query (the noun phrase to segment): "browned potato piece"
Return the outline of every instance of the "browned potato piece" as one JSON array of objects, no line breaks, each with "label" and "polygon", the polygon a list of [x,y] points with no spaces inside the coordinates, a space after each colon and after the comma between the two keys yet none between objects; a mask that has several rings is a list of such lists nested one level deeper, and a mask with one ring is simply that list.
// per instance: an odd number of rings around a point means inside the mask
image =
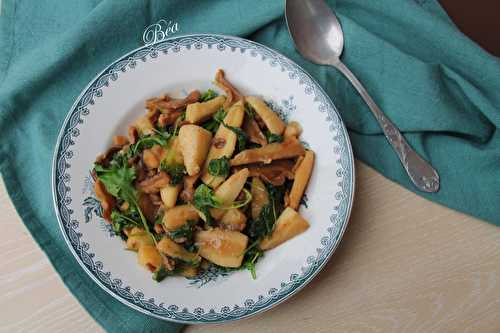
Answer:
[{"label": "browned potato piece", "polygon": [[197,125],[185,125],[180,128],[178,139],[179,141],[179,146],[184,159],[184,163],[187,173],[192,176],[200,172],[208,152],[212,137],[211,132]]},{"label": "browned potato piece", "polygon": [[126,244],[126,249],[135,251],[139,250],[141,246],[148,245],[154,245],[153,241],[150,236],[146,233],[144,229],[136,227],[133,227],[128,233],[128,238]]},{"label": "browned potato piece", "polygon": [[293,137],[281,143],[272,143],[263,147],[245,150],[236,155],[231,161],[231,166],[236,166],[245,164],[262,162],[263,163],[269,163],[274,160],[285,159],[300,156],[305,154],[305,150],[301,143],[296,138]]},{"label": "browned potato piece", "polygon": [[[208,165],[211,160],[220,158],[224,156],[230,158],[234,152],[237,140],[236,134],[225,126],[219,126],[214,138],[214,139],[205,162],[201,179],[207,185],[215,188],[223,182],[225,178],[220,176],[216,177],[213,176],[208,173]],[[226,125],[240,128],[243,122],[245,112],[244,111],[244,105],[242,101],[239,101],[230,108],[224,120]],[[215,144],[217,142],[224,143],[220,145]]]},{"label": "browned potato piece", "polygon": [[236,231],[241,231],[245,228],[247,219],[245,215],[240,209],[235,208],[231,209],[230,209],[225,213],[220,221],[221,226],[222,226],[226,229]]},{"label": "browned potato piece", "polygon": [[[228,178],[224,183],[220,185],[214,193],[217,198],[219,198],[223,206],[228,206],[232,204],[236,199],[243,188],[247,179],[250,171],[246,168],[235,173]],[[226,211],[222,209],[213,208],[209,210],[213,217],[218,220],[223,216]]]},{"label": "browned potato piece", "polygon": [[251,208],[251,213],[252,219],[256,220],[258,218],[263,207],[269,203],[269,195],[267,190],[263,182],[257,177],[252,177],[251,190],[252,197]]},{"label": "browned potato piece", "polygon": [[191,205],[186,204],[184,205],[179,205],[167,210],[164,215],[162,222],[165,230],[169,231],[173,231],[185,224],[188,220],[197,221],[199,220],[199,215],[197,210]]},{"label": "browned potato piece", "polygon": [[172,154],[173,161],[178,164],[184,164],[184,159],[181,150],[180,143],[178,135],[172,142],[170,147],[165,155],[166,156],[170,157],[169,154]]},{"label": "browned potato piece", "polygon": [[203,122],[207,120],[221,108],[226,99],[225,96],[218,96],[208,101],[200,103],[200,102],[195,103],[187,105],[186,112],[186,121],[192,124],[197,124]]},{"label": "browned potato piece", "polygon": [[133,125],[141,135],[146,135],[153,134],[154,132],[154,127],[153,125],[147,116],[142,116],[138,118],[137,118]]},{"label": "browned potato piece", "polygon": [[175,259],[179,259],[188,263],[197,264],[201,260],[200,256],[194,253],[188,251],[182,246],[178,244],[169,238],[164,236],[157,245],[157,249],[162,253],[170,257]]},{"label": "browned potato piece", "polygon": [[284,137],[287,138],[293,136],[297,138],[301,135],[302,131],[302,127],[301,126],[298,122],[294,121],[292,121],[287,124],[287,125],[284,132]]},{"label": "browned potato piece", "polygon": [[243,259],[243,255],[248,243],[248,237],[240,232],[227,230],[224,230],[217,228],[210,230],[205,230],[197,232],[195,236],[195,241],[199,248],[199,252],[200,256],[220,266],[227,267],[240,267]]},{"label": "browned potato piece", "polygon": [[176,205],[177,198],[181,189],[181,185],[172,185],[170,184],[160,190],[160,195],[165,208],[168,209],[172,208]]},{"label": "browned potato piece", "polygon": [[139,248],[138,253],[138,263],[146,268],[152,272],[153,272],[162,265],[163,260],[157,249],[152,245],[144,245]]},{"label": "browned potato piece", "polygon": [[143,152],[143,161],[146,166],[150,169],[155,169],[159,167],[160,161],[157,157],[151,150],[152,149],[145,149]]},{"label": "browned potato piece", "polygon": [[260,117],[264,123],[271,133],[275,134],[280,135],[284,132],[286,125],[275,112],[270,109],[263,100],[257,97],[253,96],[246,96],[245,99]]},{"label": "browned potato piece", "polygon": [[304,158],[296,169],[294,180],[289,196],[290,201],[289,206],[297,211],[300,201],[304,193],[310,178],[312,171],[314,163],[314,152],[310,150],[306,151]]},{"label": "browned potato piece", "polygon": [[263,250],[268,250],[273,248],[279,245],[301,233],[305,231],[309,227],[309,223],[294,210],[288,206],[281,214],[277,220],[275,227],[270,237],[263,239],[260,244],[260,248]]}]

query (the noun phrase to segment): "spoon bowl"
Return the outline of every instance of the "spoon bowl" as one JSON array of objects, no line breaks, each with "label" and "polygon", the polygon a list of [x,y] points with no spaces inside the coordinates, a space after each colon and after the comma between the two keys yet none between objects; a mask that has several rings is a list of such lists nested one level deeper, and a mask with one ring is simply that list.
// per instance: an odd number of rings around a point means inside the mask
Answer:
[{"label": "spoon bowl", "polygon": [[411,147],[399,130],[380,109],[362,84],[340,59],[344,44],[344,35],[339,21],[334,13],[324,0],[286,0],[285,15],[289,32],[299,53],[305,58],[320,65],[331,65],[338,69],[352,84],[366,103],[381,128],[389,143],[394,150],[412,182],[420,190],[426,192],[438,192],[440,185],[439,176],[436,170]]},{"label": "spoon bowl", "polygon": [[[342,29],[340,23],[337,18],[328,6],[323,0],[313,0],[307,1],[297,0],[293,1],[286,1],[285,14],[288,28],[297,49],[305,58],[315,63],[323,65],[332,65],[338,61],[343,51],[344,39]],[[314,25],[309,23],[314,21]]]}]

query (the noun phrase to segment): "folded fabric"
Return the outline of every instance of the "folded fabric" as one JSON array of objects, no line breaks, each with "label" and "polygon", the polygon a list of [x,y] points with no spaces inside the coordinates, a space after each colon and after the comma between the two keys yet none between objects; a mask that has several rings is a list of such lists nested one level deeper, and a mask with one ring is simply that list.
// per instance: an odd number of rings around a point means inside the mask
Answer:
[{"label": "folded fabric", "polygon": [[[255,0],[217,1],[69,0],[55,3],[51,1],[2,0],[0,16],[0,168],[8,191],[20,216],[67,286],[89,313],[109,332],[176,332],[181,326],[152,318],[128,308],[102,291],[79,267],[64,243],[52,208],[50,183],[52,155],[60,125],[74,100],[89,81],[108,64],[121,55],[140,46],[144,29],[162,18],[179,22],[180,33],[207,32],[244,36],[276,49],[296,61],[315,77],[332,97],[349,129],[356,157],[411,190],[415,190],[364,103],[347,81],[333,68],[317,66],[303,60],[295,50],[288,35],[283,15],[284,1]],[[500,178],[498,172],[500,161],[500,60],[488,54],[458,31],[434,0],[389,0],[383,1],[339,0],[329,2],[336,9],[344,29],[346,42],[343,59],[364,84],[382,109],[404,133],[411,145],[437,168],[441,175],[442,187],[438,194],[420,194],[432,200],[500,225]]]}]

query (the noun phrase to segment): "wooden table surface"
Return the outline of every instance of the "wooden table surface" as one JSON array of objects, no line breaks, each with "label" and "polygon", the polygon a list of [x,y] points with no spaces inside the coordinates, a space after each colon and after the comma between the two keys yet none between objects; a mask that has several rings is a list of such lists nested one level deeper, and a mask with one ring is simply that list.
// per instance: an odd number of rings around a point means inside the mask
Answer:
[{"label": "wooden table surface", "polygon": [[[322,272],[302,291],[285,303],[256,317],[224,325],[190,326],[184,332],[288,332],[500,332],[500,228],[472,218],[425,200],[389,181],[358,161],[356,198],[350,223],[340,247]],[[0,332],[99,332],[103,331],[73,298],[21,222],[1,183],[0,196],[0,224],[4,241],[0,243]]]}]

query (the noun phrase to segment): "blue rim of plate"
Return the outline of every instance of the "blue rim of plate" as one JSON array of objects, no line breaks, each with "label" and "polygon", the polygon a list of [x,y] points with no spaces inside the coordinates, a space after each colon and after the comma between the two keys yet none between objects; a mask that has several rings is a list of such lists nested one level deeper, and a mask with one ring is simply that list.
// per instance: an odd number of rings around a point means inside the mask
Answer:
[{"label": "blue rim of plate", "polygon": [[[54,153],[52,165],[52,191],[54,207],[61,231],[68,246],[82,268],[102,289],[124,304],[140,312],[161,319],[188,324],[217,323],[245,318],[267,310],[285,301],[305,286],[318,274],[337,248],[347,227],[354,197],[355,176],[353,154],[347,131],[334,104],[318,83],[304,70],[291,60],[277,52],[261,44],[238,37],[213,34],[194,34],[173,37],[160,42],[135,49],[116,60],[94,78],[82,92],[71,107],[60,131]],[[112,276],[111,272],[105,272],[103,262],[94,261],[94,254],[90,252],[90,246],[82,240],[82,234],[78,230],[79,221],[71,218],[73,212],[68,206],[71,202],[68,171],[71,166],[70,159],[75,155],[71,148],[74,143],[73,139],[79,135],[78,126],[90,112],[85,106],[94,104],[95,99],[103,95],[102,88],[119,79],[119,74],[134,69],[138,61],[143,61],[173,52],[178,52],[183,48],[190,50],[202,49],[204,46],[222,51],[229,47],[231,51],[249,52],[252,57],[259,57],[272,67],[280,66],[281,70],[288,72],[289,80],[298,80],[298,85],[303,86],[305,94],[314,96],[314,101],[319,104],[317,109],[326,116],[330,132],[338,132],[333,138],[333,152],[341,157],[336,161],[340,166],[336,174],[343,177],[339,185],[341,190],[333,194],[335,199],[339,200],[339,204],[333,208],[326,234],[320,239],[316,252],[308,257],[300,272],[290,274],[288,281],[282,281],[279,286],[270,289],[266,295],[261,295],[256,299],[246,299],[242,305],[229,305],[206,311],[200,307],[190,310],[173,305],[157,304],[154,299],[146,299],[142,291],[134,291],[128,286],[123,286],[121,279]]]}]

